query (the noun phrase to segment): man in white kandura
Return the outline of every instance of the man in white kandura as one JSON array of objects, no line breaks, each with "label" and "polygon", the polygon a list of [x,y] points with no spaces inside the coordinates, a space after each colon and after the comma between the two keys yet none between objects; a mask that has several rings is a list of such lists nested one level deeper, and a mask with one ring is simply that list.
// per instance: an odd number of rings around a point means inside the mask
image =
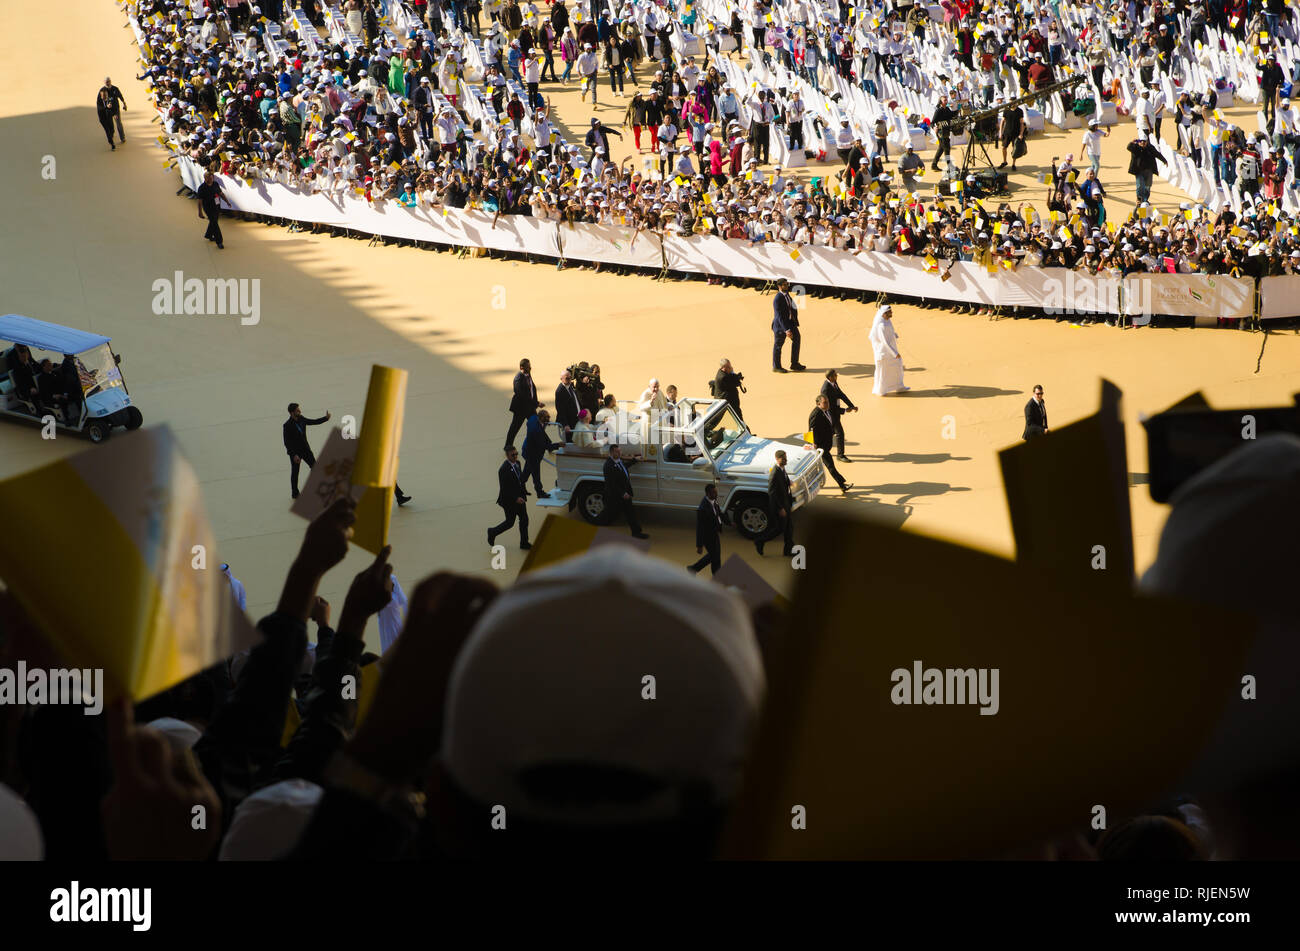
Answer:
[{"label": "man in white kandura", "polygon": [[888,395],[909,390],[903,383],[903,363],[897,347],[897,337],[892,322],[892,307],[886,303],[877,311],[870,333],[870,339],[873,346],[875,363],[873,393],[877,395]]}]

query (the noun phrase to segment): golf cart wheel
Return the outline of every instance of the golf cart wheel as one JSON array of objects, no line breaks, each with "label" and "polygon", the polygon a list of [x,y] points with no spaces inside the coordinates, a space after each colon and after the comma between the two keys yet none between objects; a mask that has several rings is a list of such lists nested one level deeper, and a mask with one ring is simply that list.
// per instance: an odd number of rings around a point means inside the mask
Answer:
[{"label": "golf cart wheel", "polygon": [[733,523],[741,535],[747,539],[754,540],[767,537],[770,527],[770,516],[765,498],[755,496],[743,498],[733,508]]},{"label": "golf cart wheel", "polygon": [[99,420],[89,424],[85,430],[92,443],[98,444],[107,440],[111,433],[112,428],[110,423],[105,420]]},{"label": "golf cart wheel", "polygon": [[603,484],[584,483],[578,490],[575,502],[575,507],[583,519],[589,523],[597,525],[608,524],[610,514],[605,495],[605,490]]},{"label": "golf cart wheel", "polygon": [[143,417],[141,412],[136,406],[129,406],[126,411],[126,417],[125,428],[128,430],[136,430],[143,424]]}]

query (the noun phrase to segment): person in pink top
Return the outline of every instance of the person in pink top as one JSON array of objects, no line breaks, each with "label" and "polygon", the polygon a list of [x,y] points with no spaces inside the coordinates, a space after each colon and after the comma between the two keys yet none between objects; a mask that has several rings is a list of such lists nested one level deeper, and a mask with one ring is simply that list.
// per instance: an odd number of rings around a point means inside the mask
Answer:
[{"label": "person in pink top", "polygon": [[727,180],[723,170],[724,163],[727,157],[723,144],[718,135],[714,134],[711,138],[709,144],[709,159],[710,173],[714,182],[721,187]]},{"label": "person in pink top", "polygon": [[701,120],[707,119],[708,115],[707,111],[701,103],[695,93],[691,93],[686,98],[684,102],[680,113],[683,127],[688,129],[691,116],[694,116]]}]

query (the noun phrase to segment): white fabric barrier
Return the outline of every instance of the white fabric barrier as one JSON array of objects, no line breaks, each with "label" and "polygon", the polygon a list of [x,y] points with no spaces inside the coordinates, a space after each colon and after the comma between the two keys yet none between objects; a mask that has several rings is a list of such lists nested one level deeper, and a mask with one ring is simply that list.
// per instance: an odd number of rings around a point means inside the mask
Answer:
[{"label": "white fabric barrier", "polygon": [[[394,238],[556,257],[560,256],[556,223],[527,216],[502,215],[493,227],[494,215],[488,212],[433,208],[425,207],[408,208],[394,200],[367,201],[353,195],[336,196],[319,193],[310,194],[278,183],[255,179],[251,186],[241,179],[224,176],[219,180],[228,199],[227,206],[235,210],[289,220],[310,222]],[[200,169],[188,158],[179,159],[183,183],[196,191],[202,179]]]},{"label": "white fabric barrier", "polygon": [[1300,274],[1264,277],[1261,282],[1260,292],[1261,296],[1260,319],[1271,319],[1300,316]]},{"label": "white fabric barrier", "polygon": [[[621,226],[582,224],[574,226],[526,216],[494,216],[489,212],[404,206],[393,200],[369,202],[353,195],[310,194],[279,183],[221,177],[223,189],[233,209],[288,220],[312,222],[387,237],[645,268],[763,280],[789,279],[792,284],[833,287],[954,302],[1058,309],[1067,313],[1121,313],[1119,278],[1059,268],[1025,267],[993,273],[971,262],[939,263],[938,271],[927,270],[924,258],[869,251],[860,252],[705,236],[656,235]],[[1122,304],[1126,313],[1213,318],[1245,318],[1253,315],[1254,283],[1248,279],[1198,274],[1143,274],[1124,278]],[[1264,318],[1293,316],[1300,308],[1300,275],[1264,279]],[[183,181],[193,191],[201,184],[201,169],[186,157],[178,161]]]},{"label": "white fabric barrier", "polygon": [[583,224],[577,225],[563,224],[558,227],[563,258],[646,268],[661,269],[664,261],[659,236],[652,232],[638,232],[632,227]]},{"label": "white fabric barrier", "polygon": [[1252,280],[1218,275],[1192,274],[1153,274],[1129,275],[1124,281],[1124,300],[1127,313],[1178,316],[1189,316],[1206,319],[1252,317],[1254,309],[1254,284]]}]

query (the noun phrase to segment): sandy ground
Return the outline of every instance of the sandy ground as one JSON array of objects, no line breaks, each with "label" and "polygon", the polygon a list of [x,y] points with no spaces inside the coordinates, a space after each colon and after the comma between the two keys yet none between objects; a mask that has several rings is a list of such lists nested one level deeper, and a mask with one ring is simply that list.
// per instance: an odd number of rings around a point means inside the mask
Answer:
[{"label": "sandy ground", "polygon": [[[817,502],[1010,554],[1013,547],[995,451],[1018,440],[1027,392],[1042,382],[1054,426],[1094,413],[1102,375],[1124,389],[1138,563],[1149,564],[1166,510],[1147,495],[1145,449],[1137,414],[1156,412],[1199,387],[1216,406],[1281,403],[1300,387],[1300,344],[1291,333],[1271,336],[1256,373],[1263,336],[1235,331],[1119,329],[1042,321],[989,320],[901,306],[896,314],[911,395],[888,400],[871,397],[870,306],[810,299],[803,314],[805,375],[769,373],[771,302],[752,291],[485,260],[289,232],[283,228],[224,220],[225,252],[204,241],[195,203],[175,197],[177,174],[164,171],[128,31],[115,4],[78,3],[75,17],[49,18],[39,6],[17,6],[0,45],[9,76],[0,91],[0,178],[8,220],[2,239],[0,309],[112,335],[133,399],[149,424],[169,423],[199,474],[224,559],[245,584],[253,617],[271,609],[305,524],[290,513],[280,427],[288,401],[300,401],[309,415],[361,413],[372,362],[411,371],[399,481],[416,500],[393,516],[395,570],[407,589],[434,568],[490,573],[484,529],[499,520],[495,483],[514,367],[521,356],[531,357],[540,389],[551,393],[562,367],[580,358],[601,363],[613,394],[635,399],[651,375],[700,396],[723,354],[747,375],[746,418],[758,434],[783,439],[802,432],[824,369],[835,366],[862,412],[846,417],[852,462],[842,470],[857,487],[846,499],[833,489]],[[179,269],[187,277],[260,278],[262,320],[242,327],[236,317],[158,317],[151,312],[152,282]],[[0,476],[15,474],[89,446],[74,436],[43,442],[34,428],[0,424]],[[680,563],[695,559],[690,513],[642,513],[656,553]],[[128,97],[127,146],[109,152],[94,114],[93,95],[107,73]],[[778,587],[789,590],[791,570],[728,534],[723,552],[739,551]],[[590,114],[573,87],[548,89],[568,126],[585,129]],[[1125,134],[1108,138],[1106,183],[1121,200],[1132,180],[1120,174]],[[337,613],[349,580],[368,557],[357,549],[323,586]],[[1078,150],[1077,131],[1034,142],[1031,160]],[[601,117],[618,122],[627,102],[602,92]],[[40,177],[45,155],[58,162],[54,181]],[[497,580],[512,578],[520,560],[511,546],[510,567]],[[955,440],[941,437],[947,415],[955,420]],[[311,430],[318,451],[326,432]]]}]

